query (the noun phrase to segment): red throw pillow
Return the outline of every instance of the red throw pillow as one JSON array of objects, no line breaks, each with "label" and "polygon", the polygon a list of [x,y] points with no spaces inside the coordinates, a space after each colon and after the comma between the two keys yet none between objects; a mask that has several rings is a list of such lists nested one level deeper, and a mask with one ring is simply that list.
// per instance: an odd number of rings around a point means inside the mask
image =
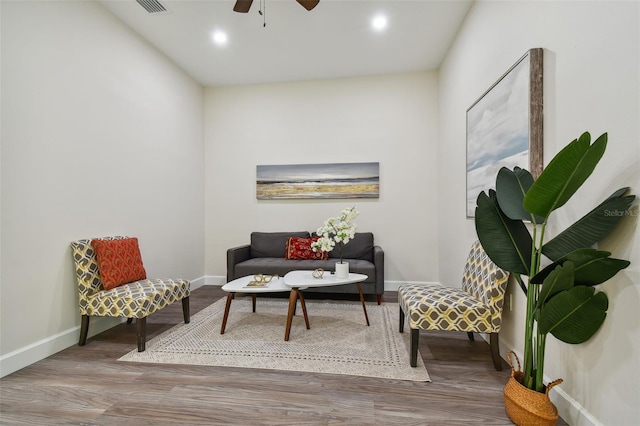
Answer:
[{"label": "red throw pillow", "polygon": [[146,279],[146,272],[143,265],[137,238],[125,238],[127,239],[105,240],[92,240],[92,245],[95,251],[101,279],[104,289],[108,290],[124,284],[140,280]]},{"label": "red throw pillow", "polygon": [[320,250],[314,252],[311,246],[311,244],[319,239],[319,237],[307,238],[291,237],[287,240],[286,247],[286,259],[295,259],[299,260],[303,259],[324,260],[328,259],[328,253]]}]

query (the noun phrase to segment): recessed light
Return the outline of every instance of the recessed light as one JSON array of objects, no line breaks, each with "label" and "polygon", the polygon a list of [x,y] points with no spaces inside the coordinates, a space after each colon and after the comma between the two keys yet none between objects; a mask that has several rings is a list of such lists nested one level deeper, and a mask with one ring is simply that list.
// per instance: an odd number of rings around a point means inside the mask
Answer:
[{"label": "recessed light", "polygon": [[373,29],[377,31],[381,31],[385,29],[387,26],[388,22],[386,16],[382,15],[378,15],[373,18],[371,22],[372,26]]},{"label": "recessed light", "polygon": [[224,31],[217,30],[212,33],[212,39],[215,44],[220,45],[224,45],[226,44],[228,40],[227,35]]}]

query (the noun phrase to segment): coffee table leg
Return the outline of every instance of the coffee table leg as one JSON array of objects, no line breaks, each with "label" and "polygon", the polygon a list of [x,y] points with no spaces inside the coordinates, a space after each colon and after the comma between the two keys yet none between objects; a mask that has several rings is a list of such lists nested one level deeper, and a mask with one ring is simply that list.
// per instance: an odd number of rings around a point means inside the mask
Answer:
[{"label": "coffee table leg", "polygon": [[224,333],[226,326],[227,321],[231,303],[232,299],[233,301],[234,295],[236,293],[229,293],[227,297],[227,299],[224,313],[222,322],[220,334],[224,334]]},{"label": "coffee table leg", "polygon": [[310,329],[310,326],[307,314],[305,302],[304,298],[303,293],[302,291],[298,291],[298,297],[300,301],[306,326],[306,329]]},{"label": "coffee table leg", "polygon": [[357,288],[359,292],[360,298],[365,316],[366,322],[368,327],[370,325],[366,308],[364,296],[362,291],[360,283],[356,283]]},{"label": "coffee table leg", "polygon": [[298,296],[298,288],[292,288],[290,294],[288,312],[284,340],[287,341],[289,340],[291,326],[294,313],[297,302]]}]

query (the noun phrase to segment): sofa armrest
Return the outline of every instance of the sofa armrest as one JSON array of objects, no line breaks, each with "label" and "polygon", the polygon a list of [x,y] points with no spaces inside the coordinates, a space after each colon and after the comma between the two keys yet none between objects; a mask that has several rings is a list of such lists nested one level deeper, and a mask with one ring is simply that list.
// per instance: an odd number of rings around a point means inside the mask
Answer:
[{"label": "sofa armrest", "polygon": [[379,246],[373,246],[373,252],[374,262],[376,274],[375,291],[376,294],[380,295],[384,293],[384,253],[383,249]]},{"label": "sofa armrest", "polygon": [[251,254],[250,246],[249,244],[227,249],[227,283],[239,277],[235,277],[235,265],[239,263],[251,259]]}]

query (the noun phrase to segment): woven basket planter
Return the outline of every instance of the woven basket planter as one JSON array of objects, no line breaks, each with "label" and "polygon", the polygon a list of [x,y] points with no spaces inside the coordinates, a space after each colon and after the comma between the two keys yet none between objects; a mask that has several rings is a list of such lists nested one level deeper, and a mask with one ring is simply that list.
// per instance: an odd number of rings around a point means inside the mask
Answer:
[{"label": "woven basket planter", "polygon": [[[520,362],[515,352],[509,351],[508,356],[509,363],[511,366],[511,376],[503,390],[505,405],[505,409],[508,416],[516,425],[530,425],[551,426],[556,424],[558,417],[557,407],[551,402],[548,395],[550,390],[555,386],[563,382],[562,378],[547,384],[544,394],[530,389],[521,384],[524,375],[521,369]],[[512,354],[517,363],[517,370],[515,369],[511,359]]]}]

